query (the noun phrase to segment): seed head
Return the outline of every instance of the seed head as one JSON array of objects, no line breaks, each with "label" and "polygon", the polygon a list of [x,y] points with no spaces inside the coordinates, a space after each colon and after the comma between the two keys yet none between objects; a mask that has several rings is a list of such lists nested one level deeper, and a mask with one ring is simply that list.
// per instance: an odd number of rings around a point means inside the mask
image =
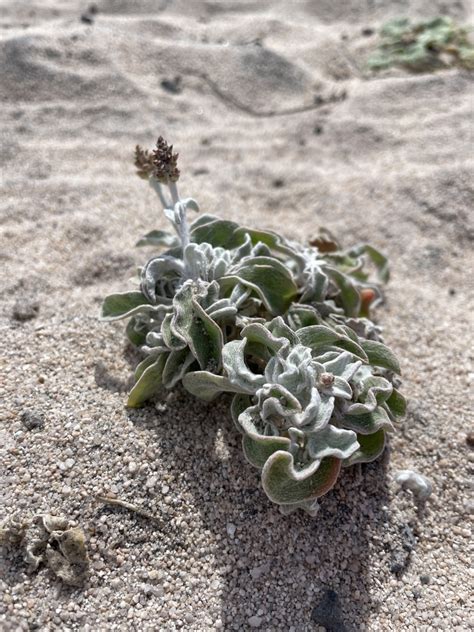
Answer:
[{"label": "seed head", "polygon": [[166,140],[161,135],[157,141],[156,149],[153,150],[153,167],[154,167],[152,175],[161,183],[166,184],[169,182],[175,182],[179,179],[180,173],[177,166],[178,153],[173,154],[173,146],[168,144]]},{"label": "seed head", "polygon": [[135,158],[134,163],[137,168],[137,175],[142,178],[147,179],[152,173],[154,169],[153,160],[151,153],[147,150],[145,150],[138,145],[137,145],[135,149]]}]

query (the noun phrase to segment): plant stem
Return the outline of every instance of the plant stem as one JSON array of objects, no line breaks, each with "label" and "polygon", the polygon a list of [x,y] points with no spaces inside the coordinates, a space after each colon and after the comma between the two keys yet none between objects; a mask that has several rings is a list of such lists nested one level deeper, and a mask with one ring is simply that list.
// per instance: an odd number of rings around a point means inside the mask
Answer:
[{"label": "plant stem", "polygon": [[186,247],[190,241],[188,224],[187,223],[187,215],[186,206],[181,203],[177,187],[176,182],[169,182],[168,185],[172,198],[173,205],[179,204],[180,211],[179,216],[180,223],[179,224],[179,231],[184,257],[184,251]]},{"label": "plant stem", "polygon": [[151,177],[149,179],[149,183],[154,190],[158,195],[163,206],[163,208],[168,208],[170,205],[168,201],[166,199],[163,192],[161,185],[155,178]]}]

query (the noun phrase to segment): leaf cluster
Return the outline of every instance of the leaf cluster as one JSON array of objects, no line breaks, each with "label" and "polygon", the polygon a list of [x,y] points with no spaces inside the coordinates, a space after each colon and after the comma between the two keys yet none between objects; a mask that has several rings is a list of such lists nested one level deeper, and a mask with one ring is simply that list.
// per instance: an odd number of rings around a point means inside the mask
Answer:
[{"label": "leaf cluster", "polygon": [[368,60],[369,67],[374,70],[380,70],[395,66],[404,67],[414,72],[424,72],[454,66],[458,66],[474,70],[474,49],[467,30],[457,25],[450,17],[439,17],[428,21],[413,23],[407,18],[400,18],[386,23],[380,31],[380,43],[377,50]]}]

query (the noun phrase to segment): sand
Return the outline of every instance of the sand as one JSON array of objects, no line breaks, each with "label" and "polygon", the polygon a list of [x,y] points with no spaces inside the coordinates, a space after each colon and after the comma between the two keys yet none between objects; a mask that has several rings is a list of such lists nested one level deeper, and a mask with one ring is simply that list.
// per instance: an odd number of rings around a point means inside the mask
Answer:
[{"label": "sand", "polygon": [[[82,2],[2,0],[0,52],[2,116],[1,310],[2,362],[0,425],[1,515],[50,513],[66,516],[85,531],[91,560],[90,579],[82,589],[68,588],[45,569],[29,575],[19,554],[6,553],[0,567],[0,626],[2,630],[281,630],[396,631],[467,630],[474,625],[469,606],[469,465],[473,462],[470,390],[474,376],[470,362],[472,295],[472,77],[460,69],[416,76],[397,69],[377,77],[367,77],[363,63],[376,38],[362,33],[399,13],[398,3],[326,1],[144,1],[100,0],[96,16]],[[138,410],[126,410],[125,401],[137,355],[124,345],[123,324],[105,325],[97,320],[100,301],[109,292],[123,289],[146,254],[133,246],[139,236],[165,224],[152,191],[135,176],[130,156],[137,141],[150,147],[161,133],[180,151],[182,194],[195,196],[203,210],[251,225],[282,230],[289,238],[305,240],[325,225],[347,245],[366,240],[388,253],[393,268],[385,306],[379,312],[385,338],[402,360],[404,392],[411,401],[407,418],[381,462],[347,470],[324,500],[319,516],[281,515],[260,490],[258,473],[246,464],[224,400],[204,405],[180,390]],[[424,507],[394,483],[394,473],[411,467],[429,477],[435,490]],[[404,8],[413,18],[448,13],[463,22],[468,19],[467,3],[420,0]],[[135,504],[158,518],[159,522],[94,500],[104,492]],[[38,427],[27,429],[32,414],[41,420]]]}]

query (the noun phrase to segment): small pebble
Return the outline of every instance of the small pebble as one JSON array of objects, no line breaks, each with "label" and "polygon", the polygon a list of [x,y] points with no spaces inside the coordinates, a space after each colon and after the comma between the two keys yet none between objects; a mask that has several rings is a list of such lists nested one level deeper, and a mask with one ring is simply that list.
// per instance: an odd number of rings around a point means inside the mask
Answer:
[{"label": "small pebble", "polygon": [[256,615],[253,615],[255,616],[251,616],[248,620],[248,624],[253,628],[259,628],[262,622],[262,618]]},{"label": "small pebble", "polygon": [[44,419],[41,414],[31,410],[27,410],[22,412],[20,417],[21,421],[27,430],[32,430],[36,428],[44,428]]}]

